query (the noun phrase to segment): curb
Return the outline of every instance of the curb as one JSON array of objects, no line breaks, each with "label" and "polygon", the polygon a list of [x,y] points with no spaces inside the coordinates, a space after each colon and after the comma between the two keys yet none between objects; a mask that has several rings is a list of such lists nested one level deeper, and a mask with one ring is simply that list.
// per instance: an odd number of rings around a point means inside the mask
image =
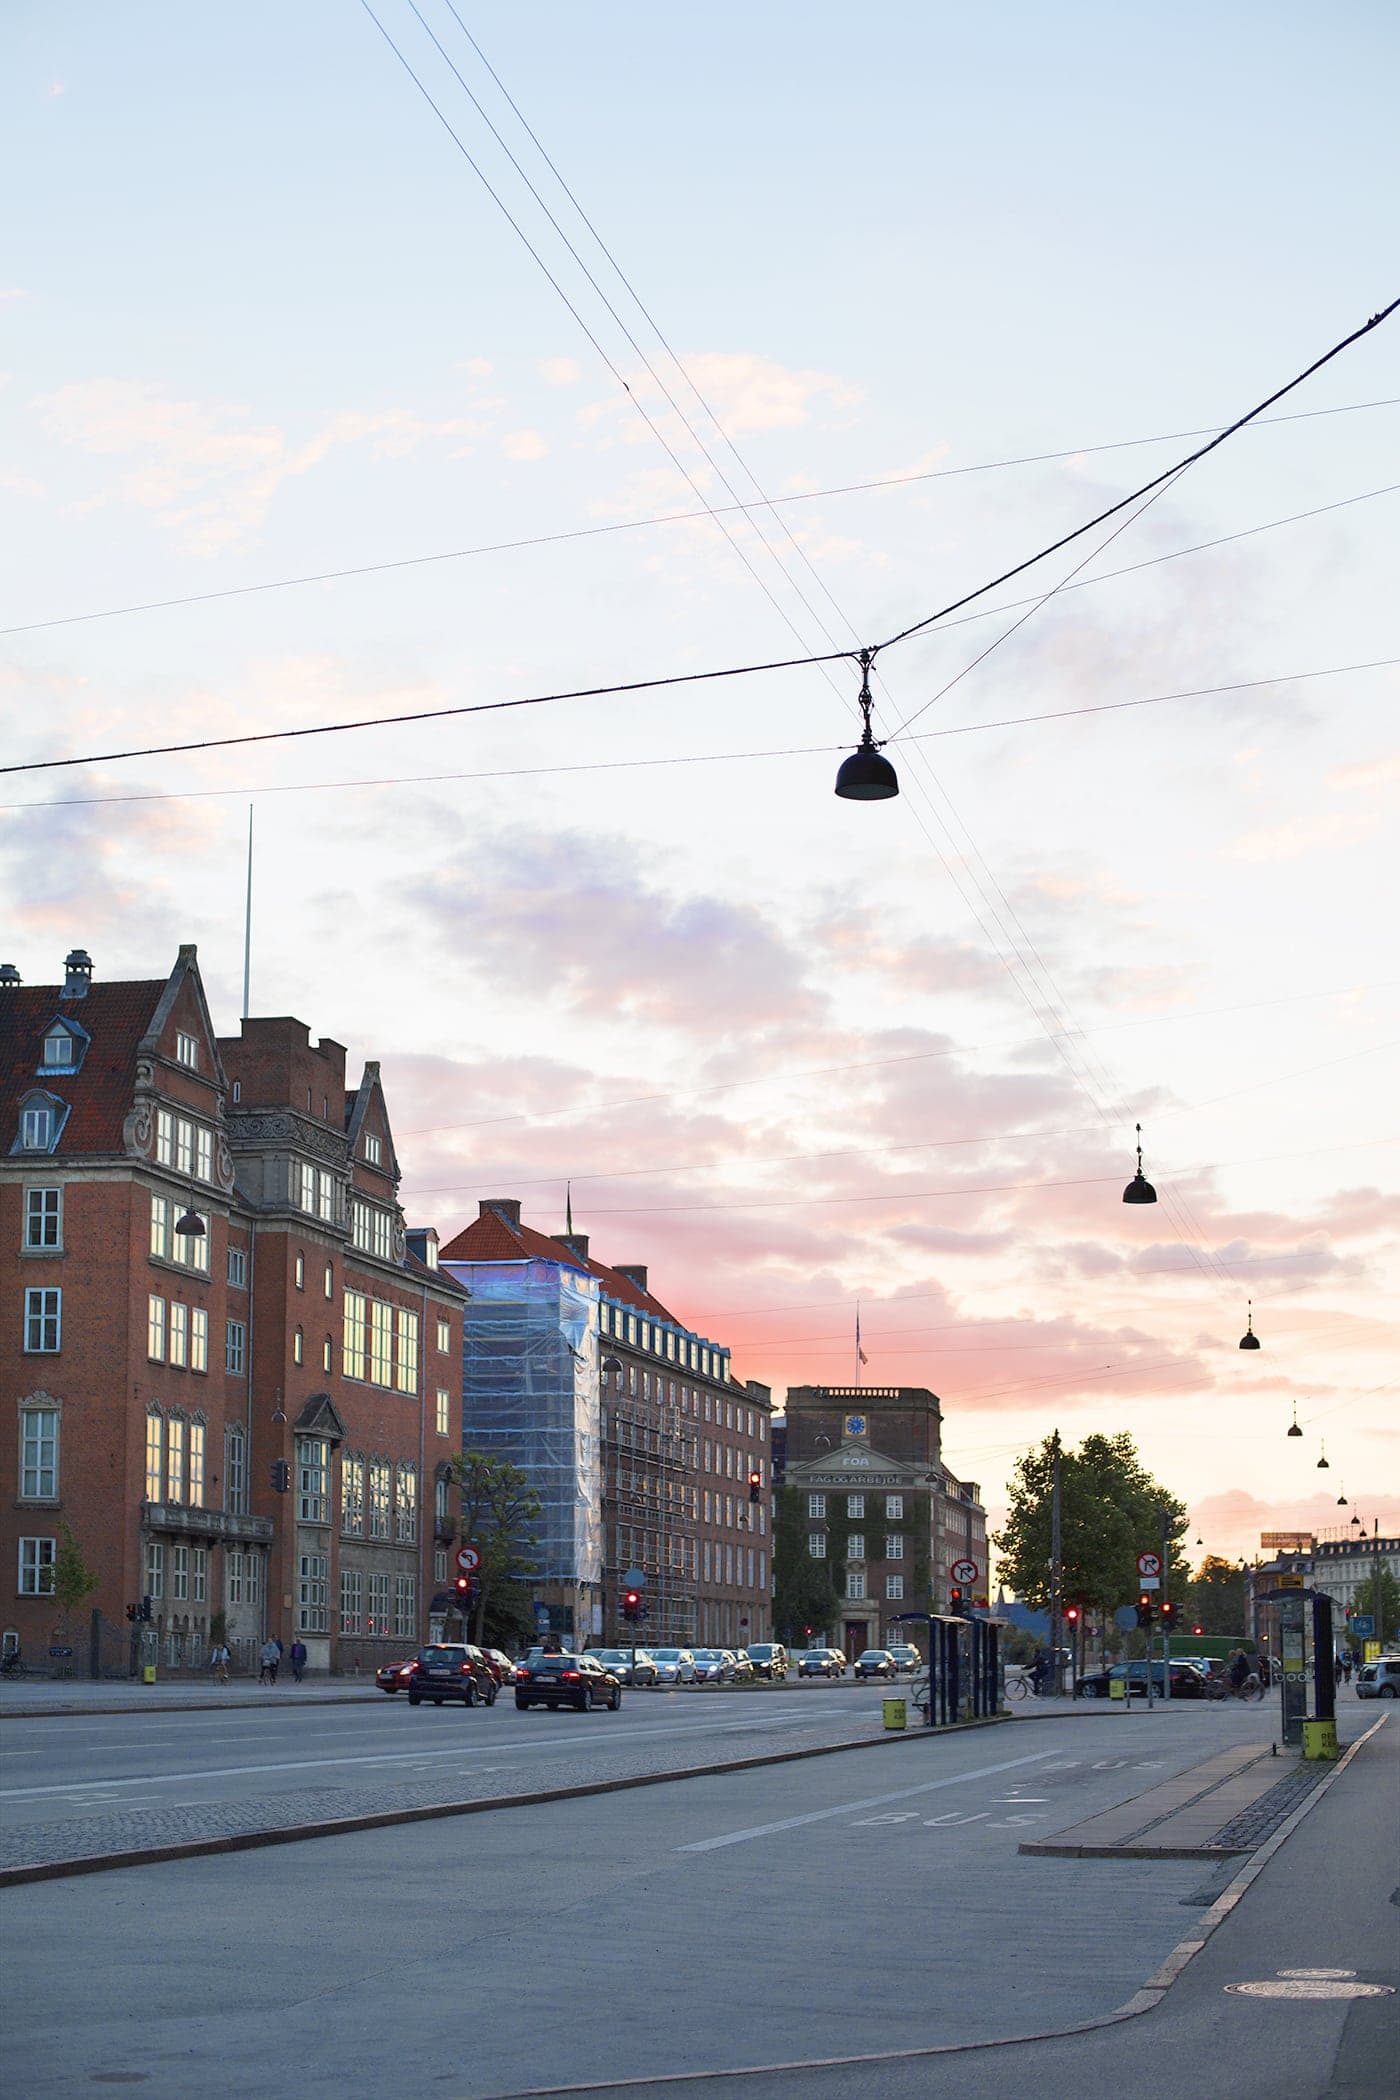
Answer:
[{"label": "curb", "polygon": [[[86,1703],[16,1706],[0,1701],[0,1719],[104,1717],[210,1711],[235,1714],[275,1710],[293,1702],[267,1699],[219,1700],[205,1697],[176,1700],[159,1699],[111,1704]],[[317,1694],[299,1703],[308,1708],[362,1703],[372,1687],[364,1685],[354,1690]]]},{"label": "curb", "polygon": [[529,2088],[483,2096],[483,2100],[563,2100],[566,2096],[661,2087],[880,2064],[917,2061],[1068,2038],[1120,2024],[1154,2009],[1302,1820],[1335,1783],[1348,1764],[1384,1724],[1384,1716],[1348,1747],[1332,1772],[1323,1779],[1235,1877],[1203,1917],[1200,1928],[1178,1944],[1144,1985],[1120,2006],[1094,2018],[1063,2027],[985,2041],[929,2045],[922,2048],[864,2053],[859,2055],[673,2073],[541,2088]]},{"label": "curb", "polygon": [[0,1868],[0,1888],[185,1859],[221,1855],[393,1827],[622,1792],[704,1776],[716,1776],[855,1751],[882,1749],[892,1745],[1002,1725],[1009,1717],[996,1715],[981,1719],[882,1735],[861,1741],[774,1752],[760,1756],[474,1800],[376,1812],[282,1828],[276,1828],[65,1860]]}]

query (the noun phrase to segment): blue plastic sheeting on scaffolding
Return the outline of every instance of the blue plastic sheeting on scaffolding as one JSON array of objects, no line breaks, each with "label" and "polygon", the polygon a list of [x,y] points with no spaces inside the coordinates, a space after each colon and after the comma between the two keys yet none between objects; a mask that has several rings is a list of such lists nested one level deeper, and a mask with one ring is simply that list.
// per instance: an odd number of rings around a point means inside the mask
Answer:
[{"label": "blue plastic sheeting on scaffolding", "polygon": [[464,1319],[464,1447],[521,1466],[540,1499],[543,1513],[535,1526],[539,1581],[601,1583],[603,1562],[601,1412],[598,1368],[596,1279],[572,1268],[539,1259],[512,1263],[443,1263],[472,1294]]}]

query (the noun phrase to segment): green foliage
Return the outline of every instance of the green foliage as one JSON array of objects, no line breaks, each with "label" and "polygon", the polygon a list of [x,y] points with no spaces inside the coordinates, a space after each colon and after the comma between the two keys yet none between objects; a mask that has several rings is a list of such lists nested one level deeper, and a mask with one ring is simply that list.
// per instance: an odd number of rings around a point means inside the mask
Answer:
[{"label": "green foliage", "polygon": [[[1400,1583],[1383,1563],[1359,1584],[1352,1599],[1352,1614],[1371,1614],[1375,1625],[1374,1637],[1387,1645],[1400,1636]],[[1346,1624],[1338,1611],[1334,1618],[1334,1630],[1341,1632]]]},{"label": "green foliage", "polygon": [[792,1645],[804,1638],[808,1624],[820,1630],[836,1626],[841,1609],[829,1560],[813,1560],[808,1550],[804,1490],[786,1486],[778,1490],[775,1499],[773,1543],[774,1599],[774,1625],[777,1636]]},{"label": "green foliage", "polygon": [[472,1618],[471,1639],[509,1649],[533,1632],[533,1607],[526,1585],[537,1569],[533,1551],[539,1543],[531,1527],[537,1522],[543,1507],[523,1468],[478,1452],[464,1452],[452,1461],[453,1475],[461,1490],[461,1536],[481,1553],[478,1596]]},{"label": "green foliage", "polygon": [[59,1542],[52,1572],[50,1591],[60,1606],[64,1619],[99,1586],[100,1576],[88,1568],[70,1527],[66,1521],[61,1521]]},{"label": "green foliage", "polygon": [[[1188,1571],[1178,1543],[1186,1528],[1185,1508],[1142,1467],[1131,1437],[1121,1432],[1112,1436],[1090,1435],[1076,1451],[1065,1447],[1061,1455],[1061,1599],[1108,1612],[1136,1598],[1138,1582],[1136,1555],[1143,1550],[1160,1550],[1163,1512],[1168,1522],[1171,1595],[1184,1596]],[[1053,1438],[1049,1438],[1019,1461],[1012,1479],[1008,1522],[995,1539],[1003,1581],[1024,1601],[1039,1610],[1049,1607],[1051,1586]]]},{"label": "green foliage", "polygon": [[1198,1624],[1206,1635],[1238,1635],[1243,1633],[1246,1623],[1246,1581],[1244,1568],[1214,1555],[1206,1555],[1188,1588],[1177,1621],[1178,1631],[1189,1633]]}]

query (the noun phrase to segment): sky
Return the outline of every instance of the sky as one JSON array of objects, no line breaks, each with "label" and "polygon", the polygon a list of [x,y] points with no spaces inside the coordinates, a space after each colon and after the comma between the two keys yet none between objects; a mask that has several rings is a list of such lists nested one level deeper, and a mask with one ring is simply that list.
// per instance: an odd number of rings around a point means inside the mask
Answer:
[{"label": "sky", "polygon": [[[292,1014],[383,1067],[410,1220],[455,1233],[487,1196],[519,1196],[527,1223],[560,1232],[566,1203],[605,1261],[647,1263],[655,1293],[762,1382],[932,1386],[945,1407],[945,1456],[1000,1516],[1015,1459],[1045,1435],[1124,1431],[1191,1514],[1189,1552],[1253,1555],[1263,1529],[1400,1526],[1395,859],[1400,315],[1179,478],[1009,584],[877,657],[874,719],[902,788],[879,805],[835,799],[835,768],[859,732],[857,647],[885,642],[1084,524],[1265,399],[1394,298],[1396,14],[1386,5],[1093,6],[469,6],[466,0],[241,0],[237,7],[13,0],[0,27],[0,133],[13,212],[0,256],[0,677],[8,773],[0,784],[0,944],[27,982],[55,981],[74,944],[109,978],[163,975],[193,940],[221,1030],[241,1012],[246,836],[254,812],[252,1011]],[[456,708],[844,651],[833,663],[268,743],[95,762],[110,752]],[[1138,1121],[1157,1206],[1124,1207]]]}]

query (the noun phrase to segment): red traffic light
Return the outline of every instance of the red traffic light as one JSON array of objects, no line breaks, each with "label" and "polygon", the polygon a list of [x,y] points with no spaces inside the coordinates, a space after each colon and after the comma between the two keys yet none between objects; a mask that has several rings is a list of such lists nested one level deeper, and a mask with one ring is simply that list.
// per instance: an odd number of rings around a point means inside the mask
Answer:
[{"label": "red traffic light", "polygon": [[761,1470],[755,1469],[748,1473],[749,1501],[754,1504],[760,1500],[762,1485],[762,1475]]},{"label": "red traffic light", "polygon": [[454,1586],[459,1597],[469,1595],[472,1586],[471,1577],[463,1572],[456,1576]]},{"label": "red traffic light", "polygon": [[1065,1616],[1067,1621],[1072,1624],[1078,1622],[1080,1615],[1080,1611],[1078,1607],[1074,1606],[1069,1606],[1066,1611]]},{"label": "red traffic light", "polygon": [[1194,1636],[1200,1636],[1204,1634],[1204,1629],[1202,1625],[1196,1625],[1192,1628]]},{"label": "red traffic light", "polygon": [[1171,1600],[1163,1599],[1159,1608],[1161,1617],[1165,1622],[1174,1619],[1176,1611],[1176,1606]]}]

